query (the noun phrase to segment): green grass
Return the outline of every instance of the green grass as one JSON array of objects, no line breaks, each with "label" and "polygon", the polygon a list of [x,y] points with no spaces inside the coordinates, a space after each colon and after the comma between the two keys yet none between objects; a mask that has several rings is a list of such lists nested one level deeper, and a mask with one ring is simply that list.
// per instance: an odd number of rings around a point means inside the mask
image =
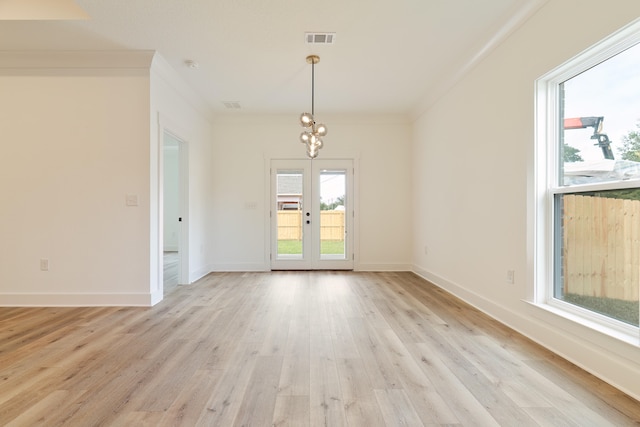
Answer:
[{"label": "green grass", "polygon": [[593,311],[635,326],[639,326],[639,306],[638,301],[630,301],[608,298],[596,297],[573,294],[565,294],[563,300],[567,302]]},{"label": "green grass", "polygon": [[[302,241],[296,240],[278,240],[278,254],[301,254],[302,250]],[[324,240],[321,243],[321,254],[344,254],[344,241]]]},{"label": "green grass", "polygon": [[302,241],[294,240],[278,240],[278,254],[300,254],[302,250]]},{"label": "green grass", "polygon": [[344,241],[340,240],[336,241],[332,240],[321,241],[321,254],[344,254],[345,249],[344,246]]}]

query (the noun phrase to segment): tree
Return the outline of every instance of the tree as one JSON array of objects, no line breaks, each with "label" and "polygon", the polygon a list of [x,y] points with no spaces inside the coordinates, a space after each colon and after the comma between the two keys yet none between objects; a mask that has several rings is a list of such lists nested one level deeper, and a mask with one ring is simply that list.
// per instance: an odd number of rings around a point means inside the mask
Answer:
[{"label": "tree", "polygon": [[327,203],[321,200],[320,207],[321,210],[334,210],[338,206],[344,205],[344,196],[341,196],[334,200],[333,201],[332,199],[330,203]]},{"label": "tree", "polygon": [[622,137],[622,147],[619,151],[623,160],[628,160],[638,162],[640,162],[640,119],[636,124],[637,130],[630,131],[627,135]]},{"label": "tree", "polygon": [[563,156],[565,164],[566,163],[583,161],[583,158],[578,154],[580,150],[568,145],[568,144],[564,143],[563,152]]}]

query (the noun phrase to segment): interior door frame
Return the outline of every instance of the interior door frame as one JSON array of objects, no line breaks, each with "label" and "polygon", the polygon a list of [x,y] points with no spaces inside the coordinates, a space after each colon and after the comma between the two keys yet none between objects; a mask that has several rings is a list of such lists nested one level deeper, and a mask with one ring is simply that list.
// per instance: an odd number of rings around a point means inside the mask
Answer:
[{"label": "interior door frame", "polygon": [[[357,240],[356,213],[357,209],[356,174],[357,159],[353,158],[310,159],[306,158],[265,158],[267,179],[265,179],[266,187],[266,203],[268,215],[266,223],[265,248],[266,260],[269,270],[354,270],[356,265]],[[345,218],[346,235],[345,240],[345,259],[337,260],[321,259],[319,246],[307,246],[306,250],[311,258],[306,260],[277,260],[277,237],[273,234],[277,234],[277,212],[276,189],[274,165],[278,163],[292,162],[291,170],[299,169],[295,163],[308,165],[311,176],[308,179],[314,179],[321,173],[312,165],[327,165],[327,169],[332,169],[331,165],[337,165],[335,169],[343,169],[347,170]],[[319,243],[320,235],[320,218],[311,215],[312,224],[309,232],[316,236]],[[307,202],[311,204],[310,212],[320,214],[320,199],[312,195],[312,199]]]}]

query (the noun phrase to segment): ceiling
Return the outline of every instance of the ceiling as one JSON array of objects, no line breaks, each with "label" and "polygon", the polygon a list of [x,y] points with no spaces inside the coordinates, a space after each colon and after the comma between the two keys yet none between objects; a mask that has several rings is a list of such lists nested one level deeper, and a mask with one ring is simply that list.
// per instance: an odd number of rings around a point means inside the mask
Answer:
[{"label": "ceiling", "polygon": [[[91,18],[86,20],[0,20],[0,50],[156,50],[209,105],[213,113],[298,113],[309,109],[311,101],[311,66],[304,60],[308,54],[317,54],[322,59],[315,67],[315,113],[416,114],[447,89],[452,82],[486,52],[533,13],[544,0],[326,0],[319,2],[297,0],[75,0]],[[310,45],[305,42],[305,32],[336,32],[335,43],[331,45]],[[224,102],[238,102],[241,109],[228,110]],[[187,60],[198,62],[198,69],[186,65]]]}]

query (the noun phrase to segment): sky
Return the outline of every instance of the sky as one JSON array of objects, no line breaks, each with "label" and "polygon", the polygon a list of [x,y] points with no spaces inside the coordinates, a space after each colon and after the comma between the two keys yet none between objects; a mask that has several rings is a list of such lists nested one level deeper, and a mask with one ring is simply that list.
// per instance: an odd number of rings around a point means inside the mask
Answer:
[{"label": "sky", "polygon": [[[604,116],[604,124],[602,132],[607,134],[612,142],[611,146],[616,159],[621,158],[617,148],[622,148],[622,137],[627,135],[631,130],[637,130],[636,124],[640,118],[640,43],[600,64],[570,79],[565,82],[565,118],[574,117]],[[580,150],[580,154],[585,161],[603,159],[602,152],[599,147],[594,146],[594,140],[589,139],[593,132],[593,128],[565,130],[565,142],[571,146]]]},{"label": "sky", "polygon": [[345,174],[343,170],[338,173],[333,174],[327,172],[320,175],[321,186],[320,191],[321,200],[326,203],[330,203],[338,198],[345,195]]},{"label": "sky", "polygon": [[[636,124],[640,118],[640,43],[600,64],[565,82],[565,118],[595,116],[604,116],[604,124],[602,132],[607,134],[612,142],[612,150],[616,159],[620,159],[618,148],[622,148],[622,137],[627,135],[631,130],[638,130]],[[565,131],[565,142],[569,145],[580,150],[580,154],[585,161],[602,160],[603,156],[600,148],[593,145],[595,141],[589,138],[594,133],[592,128]]]}]

